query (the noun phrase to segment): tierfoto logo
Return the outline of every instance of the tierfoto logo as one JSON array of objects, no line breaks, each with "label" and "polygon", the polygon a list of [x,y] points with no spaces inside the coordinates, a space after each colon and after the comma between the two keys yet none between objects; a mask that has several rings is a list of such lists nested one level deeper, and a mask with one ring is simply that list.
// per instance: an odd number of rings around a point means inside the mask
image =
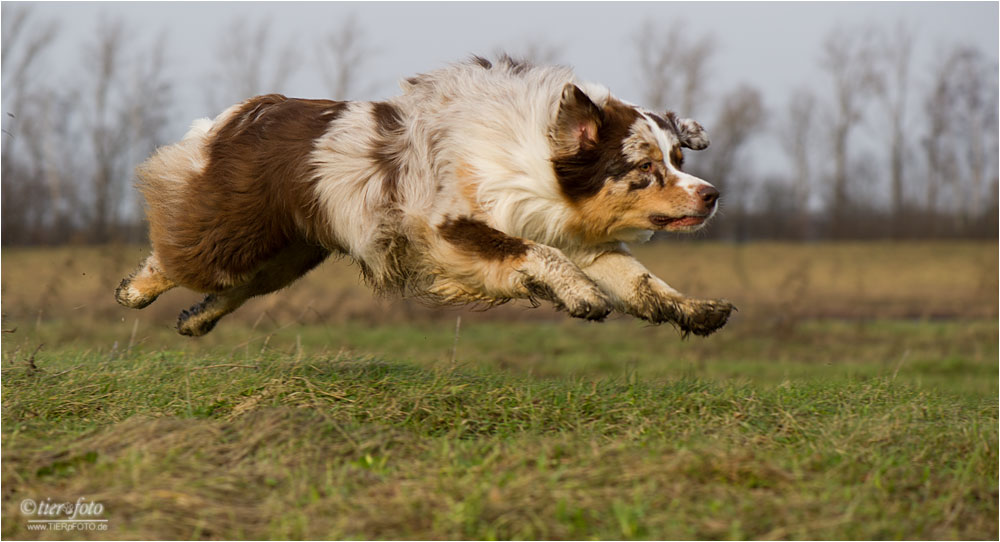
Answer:
[{"label": "tierfoto logo", "polygon": [[27,526],[28,530],[37,531],[51,530],[56,531],[104,531],[108,529],[108,519],[101,517],[104,511],[104,506],[100,502],[88,501],[86,497],[79,497],[76,502],[53,502],[51,498],[37,502],[31,498],[22,500],[20,504],[20,510],[22,514],[29,517]]}]

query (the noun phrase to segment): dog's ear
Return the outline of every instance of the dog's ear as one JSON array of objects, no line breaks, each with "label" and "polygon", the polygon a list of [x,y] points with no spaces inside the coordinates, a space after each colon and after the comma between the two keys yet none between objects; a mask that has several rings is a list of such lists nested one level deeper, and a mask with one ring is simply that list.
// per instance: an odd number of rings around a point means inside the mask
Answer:
[{"label": "dog's ear", "polygon": [[555,154],[560,155],[571,155],[582,149],[586,150],[596,147],[598,140],[598,132],[603,120],[603,111],[575,84],[567,83],[562,90],[556,122],[551,132]]},{"label": "dog's ear", "polygon": [[709,139],[706,132],[700,124],[692,119],[678,118],[674,112],[667,112],[667,116],[676,127],[681,146],[694,150],[701,150],[709,147]]}]

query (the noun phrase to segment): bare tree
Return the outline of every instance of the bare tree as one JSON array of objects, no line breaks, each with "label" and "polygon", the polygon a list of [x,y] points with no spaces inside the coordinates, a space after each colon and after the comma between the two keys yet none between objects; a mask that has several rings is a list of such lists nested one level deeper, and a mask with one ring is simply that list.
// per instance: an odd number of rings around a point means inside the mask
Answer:
[{"label": "bare tree", "polygon": [[280,92],[290,78],[300,67],[299,57],[290,43],[283,46],[274,45],[268,20],[261,20],[255,26],[243,19],[236,19],[222,34],[216,50],[217,66],[211,77],[212,84],[208,85],[207,105],[214,111],[219,111],[238,101],[263,93]]},{"label": "bare tree", "polygon": [[126,132],[120,130],[114,101],[111,95],[123,64],[124,44],[124,24],[119,20],[105,24],[97,33],[97,39],[88,53],[94,76],[88,97],[93,107],[86,110],[92,115],[88,123],[88,130],[94,155],[94,172],[92,176],[93,203],[92,212],[93,238],[101,242],[108,238],[116,198],[124,192],[125,188],[120,182],[126,174],[121,159],[123,150],[128,141]]},{"label": "bare tree", "polygon": [[0,64],[2,64],[2,89],[5,98],[24,99],[28,89],[36,83],[34,69],[39,58],[55,37],[58,26],[55,22],[47,21],[39,26],[31,22],[31,8],[18,5],[12,6],[5,4],[0,8],[2,12],[2,46],[0,46]]},{"label": "bare tree", "polygon": [[[80,196],[87,191],[86,183],[81,182],[82,165],[80,147],[79,114],[76,93],[50,88],[41,88],[35,92],[23,112],[30,122],[25,122],[20,132],[24,143],[18,155],[27,157],[28,170],[23,172],[30,181],[39,185],[35,195],[39,201],[15,203],[23,211],[40,215],[28,219],[21,225],[29,227],[29,236],[19,235],[14,237],[20,242],[46,243],[65,242],[85,225],[81,215],[86,206],[82,205]],[[14,174],[20,184],[22,179]]]},{"label": "bare tree", "polygon": [[167,139],[165,130],[169,123],[173,104],[173,89],[167,74],[168,67],[164,52],[170,50],[166,43],[166,34],[161,33],[146,50],[141,50],[131,63],[124,82],[127,86],[127,99],[123,108],[124,121],[133,137],[134,142],[129,148],[130,153],[129,161],[135,165],[144,160],[153,149]]},{"label": "bare tree", "polygon": [[698,111],[698,106],[705,102],[704,84],[708,71],[708,65],[716,49],[714,39],[708,34],[692,40],[689,28],[682,24],[675,24],[665,31],[648,21],[641,29],[635,42],[641,79],[643,105],[660,111],[676,107],[684,116],[694,116]]},{"label": "bare tree", "polygon": [[852,130],[862,119],[865,105],[870,96],[879,88],[880,80],[873,64],[873,50],[870,41],[871,32],[865,28],[844,29],[840,28],[833,31],[824,42],[821,65],[829,74],[833,88],[834,104],[830,126],[834,167],[832,185],[831,217],[834,225],[833,234],[839,234],[845,223],[849,202],[848,198],[849,166],[849,137]]},{"label": "bare tree", "polygon": [[169,50],[161,40],[148,49],[138,46],[123,22],[106,19],[82,48],[80,69],[69,82],[53,80],[51,85],[42,84],[33,64],[55,34],[54,24],[32,25],[27,13],[4,5],[3,24],[3,97],[7,123],[3,154],[3,243],[67,242],[78,238],[101,242],[122,237],[123,216],[137,224],[140,213],[131,186],[132,168],[162,142],[172,97],[162,51]]},{"label": "bare tree", "polygon": [[42,241],[37,237],[43,229],[42,223],[53,203],[45,186],[45,180],[41,172],[44,162],[35,150],[41,147],[33,132],[34,124],[23,120],[31,117],[30,111],[38,105],[43,91],[38,70],[39,60],[56,35],[57,25],[50,21],[36,22],[29,7],[6,4],[0,7],[2,24],[0,55],[2,67],[2,87],[3,109],[2,150],[0,154],[0,175],[3,179],[1,193],[3,244]]},{"label": "bare tree", "polygon": [[341,100],[363,98],[363,95],[371,92],[371,82],[365,87],[361,86],[362,74],[368,73],[367,65],[375,52],[367,43],[366,33],[359,23],[355,14],[343,20],[337,29],[328,34],[321,43],[318,52],[320,71],[331,98]]},{"label": "bare tree", "polygon": [[699,153],[690,168],[692,173],[716,185],[722,193],[722,210],[727,213],[727,220],[717,228],[713,228],[713,234],[725,237],[739,237],[744,233],[745,219],[749,208],[748,203],[754,186],[759,180],[750,167],[740,161],[745,160],[743,152],[756,136],[761,135],[765,116],[765,107],[760,92],[749,85],[742,85],[722,96],[718,115],[707,129],[712,142],[709,148]]},{"label": "bare tree", "polygon": [[765,106],[760,92],[755,88],[744,84],[729,92],[723,96],[718,115],[708,130],[712,142],[710,147],[699,157],[698,164],[707,164],[698,168],[698,172],[702,173],[722,190],[739,189],[738,185],[734,185],[732,177],[737,168],[737,161],[743,148],[761,131],[765,117]]},{"label": "bare tree", "polygon": [[995,169],[996,144],[990,145],[990,140],[996,137],[997,127],[997,64],[988,62],[979,50],[963,47],[956,50],[952,56],[952,74],[950,78],[957,120],[955,136],[965,150],[964,162],[967,176],[961,190],[961,199],[964,204],[964,210],[968,218],[977,218],[985,208],[983,204],[986,193],[986,181],[989,169]]},{"label": "bare tree", "polygon": [[[952,122],[950,78],[951,62],[950,58],[943,58],[934,70],[934,82],[924,101],[924,110],[927,129],[922,141],[927,162],[927,171],[924,213],[930,218],[938,211],[939,188],[957,177],[954,170],[955,160],[952,149],[952,140],[950,134]],[[937,221],[931,220],[931,226]]]},{"label": "bare tree", "polygon": [[905,116],[907,109],[908,91],[911,87],[910,71],[914,42],[913,33],[900,21],[891,33],[882,34],[884,38],[875,50],[877,69],[884,74],[881,85],[876,86],[880,104],[886,115],[889,125],[888,155],[892,212],[894,216],[894,228],[902,227],[898,222],[904,207],[904,165],[907,146],[905,126]]},{"label": "bare tree", "polygon": [[166,79],[162,37],[149,51],[130,56],[137,49],[121,20],[103,22],[94,39],[84,50],[85,83],[82,88],[83,131],[90,144],[92,171],[89,192],[92,198],[88,220],[91,226],[91,240],[102,242],[113,239],[112,227],[120,225],[122,217],[134,211],[134,204],[130,210],[132,168],[162,141],[162,132],[168,118],[168,108],[171,101],[171,89]]},{"label": "bare tree", "polygon": [[812,152],[816,144],[815,135],[817,116],[817,99],[811,91],[803,88],[794,92],[788,102],[786,112],[778,129],[778,135],[782,148],[788,156],[793,167],[792,188],[794,205],[796,210],[799,232],[804,231],[808,218],[808,207],[813,183]]},{"label": "bare tree", "polygon": [[941,188],[947,188],[953,200],[950,211],[954,213],[960,224],[979,217],[986,209],[987,194],[995,191],[998,164],[997,145],[998,120],[996,107],[998,88],[996,64],[986,60],[981,52],[970,47],[956,46],[938,59],[933,71],[933,83],[924,101],[926,132],[923,140],[928,169],[926,193],[926,211],[930,214],[943,212]]},{"label": "bare tree", "polygon": [[2,45],[0,45],[0,64],[2,64],[2,85],[4,118],[2,158],[2,175],[6,178],[12,162],[13,151],[19,136],[22,111],[36,90],[38,81],[35,69],[39,57],[53,40],[58,27],[54,22],[43,22],[40,26],[32,24],[30,8],[16,5],[3,4],[2,9]]}]

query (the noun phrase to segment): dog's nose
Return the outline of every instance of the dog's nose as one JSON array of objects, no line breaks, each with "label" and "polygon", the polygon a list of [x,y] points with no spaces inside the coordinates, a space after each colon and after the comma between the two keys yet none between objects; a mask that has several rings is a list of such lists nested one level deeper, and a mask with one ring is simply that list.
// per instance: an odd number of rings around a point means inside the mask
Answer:
[{"label": "dog's nose", "polygon": [[706,206],[710,208],[716,203],[720,195],[719,191],[711,185],[701,186],[697,191],[697,195],[701,197]]}]

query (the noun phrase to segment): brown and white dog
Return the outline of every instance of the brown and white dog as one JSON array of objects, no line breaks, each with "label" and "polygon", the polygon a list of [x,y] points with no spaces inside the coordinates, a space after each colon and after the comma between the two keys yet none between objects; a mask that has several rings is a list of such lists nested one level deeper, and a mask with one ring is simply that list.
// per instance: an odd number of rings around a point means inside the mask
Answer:
[{"label": "brown and white dog", "polygon": [[614,98],[605,87],[578,82],[569,68],[532,66],[503,56],[495,63],[479,58],[405,80],[402,95],[383,102],[341,102],[262,95],[233,106],[214,119],[197,120],[181,142],[160,149],[138,168],[138,185],[146,199],[153,253],[117,290],[116,299],[125,306],[142,309],[175,285],[208,294],[202,302],[182,312],[176,326],[181,335],[200,336],[251,297],[282,289],[334,253],[350,255],[374,289],[418,296],[436,303],[501,303],[514,299],[546,299],[575,317],[599,321],[615,309],[655,323],[671,322],[687,333],[707,335],[724,325],[733,307],[728,301],[687,299],[630,256],[623,242],[647,240],[657,230],[688,232],[699,229],[716,211],[719,193],[712,185],[682,171],[683,148],[698,150],[709,146],[701,125],[670,113],[657,114]]}]

